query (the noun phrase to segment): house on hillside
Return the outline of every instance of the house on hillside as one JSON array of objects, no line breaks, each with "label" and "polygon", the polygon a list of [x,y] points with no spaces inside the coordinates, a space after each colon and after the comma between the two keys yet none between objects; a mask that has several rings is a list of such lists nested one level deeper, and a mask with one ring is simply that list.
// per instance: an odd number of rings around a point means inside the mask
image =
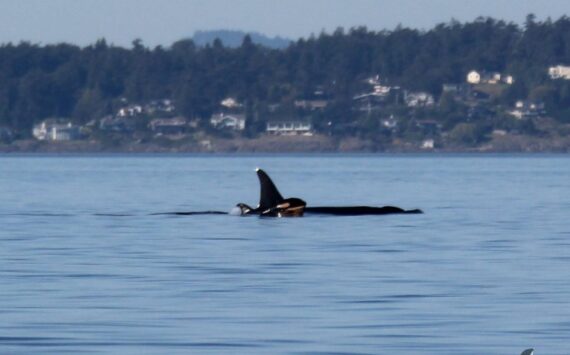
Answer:
[{"label": "house on hillside", "polygon": [[362,96],[373,95],[379,97],[388,97],[393,89],[397,89],[399,87],[392,87],[387,85],[383,85],[380,80],[380,77],[378,75],[368,78],[364,81],[368,86],[371,90],[367,90],[363,93],[355,96],[354,99]]},{"label": "house on hillside", "polygon": [[398,122],[392,114],[389,118],[381,120],[381,125],[387,129],[391,130],[395,130],[397,128],[398,124]]},{"label": "house on hillside", "polygon": [[117,116],[125,118],[126,117],[135,117],[140,115],[143,114],[144,110],[143,106],[136,104],[135,105],[131,105],[120,108],[117,113]]},{"label": "house on hillside", "polygon": [[381,79],[379,75],[375,75],[364,80],[364,83],[368,84],[371,88],[372,87],[374,92],[383,94],[387,95],[390,91],[392,87],[385,85],[382,84],[387,82],[382,80]]},{"label": "house on hillside", "polygon": [[511,85],[515,82],[513,76],[509,75],[504,75],[498,72],[477,71],[473,70],[467,74],[466,79],[467,83],[475,85],[480,84],[504,84]]},{"label": "house on hillside", "polygon": [[156,135],[182,135],[186,133],[188,128],[187,120],[183,117],[176,117],[172,118],[162,118],[150,120],[149,127]]},{"label": "house on hillside", "polygon": [[431,150],[435,148],[435,143],[434,139],[427,139],[423,141],[420,147],[422,149],[427,150]]},{"label": "house on hillside", "polygon": [[236,98],[228,97],[221,101],[220,104],[222,106],[229,109],[237,109],[243,107],[243,104],[239,103]]},{"label": "house on hillside", "polygon": [[379,85],[381,84],[380,75],[374,75],[370,77],[369,77],[364,80],[364,82],[372,86]]},{"label": "house on hillside", "polygon": [[153,100],[144,106],[143,112],[145,112],[149,114],[162,113],[166,114],[175,112],[176,108],[173,101],[169,99],[162,99],[158,100]]},{"label": "house on hillside", "polygon": [[508,112],[512,116],[518,119],[530,119],[539,117],[545,114],[545,106],[543,102],[537,102],[525,100],[520,100],[515,103],[514,109]]},{"label": "house on hillside", "polygon": [[312,136],[313,134],[312,127],[311,123],[306,122],[302,121],[278,121],[274,122],[268,122],[266,126],[266,133],[273,135],[297,135]]},{"label": "house on hillside", "polygon": [[548,68],[548,74],[551,79],[561,79],[570,80],[570,66],[557,65],[559,66],[555,66]]},{"label": "house on hillside", "polygon": [[370,92],[359,94],[354,96],[353,99],[357,100],[363,97],[370,97],[385,98],[389,96],[391,91],[392,91],[392,87],[387,86],[377,85],[378,86],[374,86],[372,91]]},{"label": "house on hillside", "polygon": [[475,71],[472,71],[467,74],[467,78],[466,79],[468,83],[473,84],[477,84],[481,83],[481,75],[479,72]]},{"label": "house on hillside", "polygon": [[244,130],[245,128],[246,119],[244,114],[231,114],[217,113],[212,115],[210,119],[210,123],[214,128],[219,129],[226,129],[240,131]]},{"label": "house on hillside", "polygon": [[408,107],[430,107],[434,105],[435,101],[433,95],[426,92],[405,92],[404,101]]},{"label": "house on hillside", "polygon": [[[377,85],[373,85],[371,91],[358,94],[358,95],[353,96],[354,109],[358,111],[368,112],[369,113],[376,110],[380,109],[381,105],[394,98],[392,94],[398,90],[398,87],[393,87],[381,85],[378,83]],[[369,81],[373,81],[372,79],[368,79]]]},{"label": "house on hillside", "polygon": [[54,141],[64,141],[77,140],[82,138],[80,127],[72,124],[71,122],[64,122],[51,119],[50,120],[46,120],[38,124],[33,127],[32,133],[35,138],[39,140]]}]

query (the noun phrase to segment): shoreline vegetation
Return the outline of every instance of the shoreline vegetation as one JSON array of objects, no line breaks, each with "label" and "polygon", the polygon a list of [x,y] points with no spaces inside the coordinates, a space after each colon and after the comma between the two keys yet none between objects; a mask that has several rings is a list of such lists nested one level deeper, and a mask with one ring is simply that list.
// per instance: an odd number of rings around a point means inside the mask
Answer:
[{"label": "shoreline vegetation", "polygon": [[134,40],[131,48],[117,47],[101,39],[92,45],[81,47],[65,43],[44,45],[27,42],[0,44],[0,152],[183,152],[244,153],[263,152],[570,152],[570,17],[539,21],[530,14],[523,25],[482,17],[467,23],[451,21],[426,30],[398,27],[393,30],[373,31],[360,27],[320,34],[297,40],[279,49],[257,44],[250,35],[244,35],[241,45],[227,46],[218,38],[201,46],[191,39],[183,39],[168,46],[146,47],[141,40]]},{"label": "shoreline vegetation", "polygon": [[35,140],[26,140],[16,141],[9,144],[0,144],[0,153],[83,153],[87,154],[100,153],[273,153],[412,153],[430,154],[435,153],[570,153],[570,137],[546,138],[517,135],[495,137],[485,144],[476,146],[450,146],[438,148],[426,149],[413,142],[397,141],[389,145],[382,145],[372,141],[355,138],[339,138],[318,135],[309,137],[303,136],[267,136],[250,139],[245,138],[233,139],[212,139],[207,142],[182,141],[172,142],[166,146],[163,142],[126,142],[122,144],[106,145],[97,141],[87,141],[43,142]]}]

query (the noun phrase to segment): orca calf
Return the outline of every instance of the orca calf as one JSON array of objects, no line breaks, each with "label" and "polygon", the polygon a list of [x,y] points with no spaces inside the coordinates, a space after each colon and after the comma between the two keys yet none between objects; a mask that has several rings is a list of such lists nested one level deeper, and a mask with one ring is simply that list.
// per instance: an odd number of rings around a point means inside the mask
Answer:
[{"label": "orca calf", "polygon": [[327,206],[317,207],[307,207],[306,202],[299,198],[283,198],[270,177],[260,168],[256,169],[260,184],[260,201],[257,207],[253,208],[243,203],[238,203],[236,207],[239,215],[254,215],[274,217],[302,216],[305,214],[315,214],[345,216],[372,215],[403,214],[419,214],[424,213],[420,209],[406,210],[392,206],[377,207],[363,206],[337,206],[331,207]]}]

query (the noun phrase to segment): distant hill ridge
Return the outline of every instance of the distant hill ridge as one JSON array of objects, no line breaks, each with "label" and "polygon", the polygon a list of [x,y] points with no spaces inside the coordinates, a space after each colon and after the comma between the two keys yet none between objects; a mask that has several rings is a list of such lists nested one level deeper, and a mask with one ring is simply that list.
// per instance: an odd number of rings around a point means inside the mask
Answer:
[{"label": "distant hill ridge", "polygon": [[256,32],[247,32],[235,30],[211,30],[209,31],[196,31],[192,38],[195,43],[200,46],[204,46],[208,44],[212,44],[215,39],[219,38],[226,47],[239,47],[242,43],[245,36],[249,34],[254,44],[255,43],[269,48],[282,49],[290,45],[291,40],[277,36],[278,37],[269,37],[263,34]]}]

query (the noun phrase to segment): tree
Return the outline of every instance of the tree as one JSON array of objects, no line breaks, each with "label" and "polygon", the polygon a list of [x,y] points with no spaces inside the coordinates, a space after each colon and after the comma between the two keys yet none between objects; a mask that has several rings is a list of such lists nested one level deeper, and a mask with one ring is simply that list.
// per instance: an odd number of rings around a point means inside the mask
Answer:
[{"label": "tree", "polygon": [[479,124],[467,123],[460,123],[454,127],[451,131],[449,136],[452,141],[462,145],[473,146],[484,141],[486,138],[486,133],[488,132],[488,128],[483,125]]}]

